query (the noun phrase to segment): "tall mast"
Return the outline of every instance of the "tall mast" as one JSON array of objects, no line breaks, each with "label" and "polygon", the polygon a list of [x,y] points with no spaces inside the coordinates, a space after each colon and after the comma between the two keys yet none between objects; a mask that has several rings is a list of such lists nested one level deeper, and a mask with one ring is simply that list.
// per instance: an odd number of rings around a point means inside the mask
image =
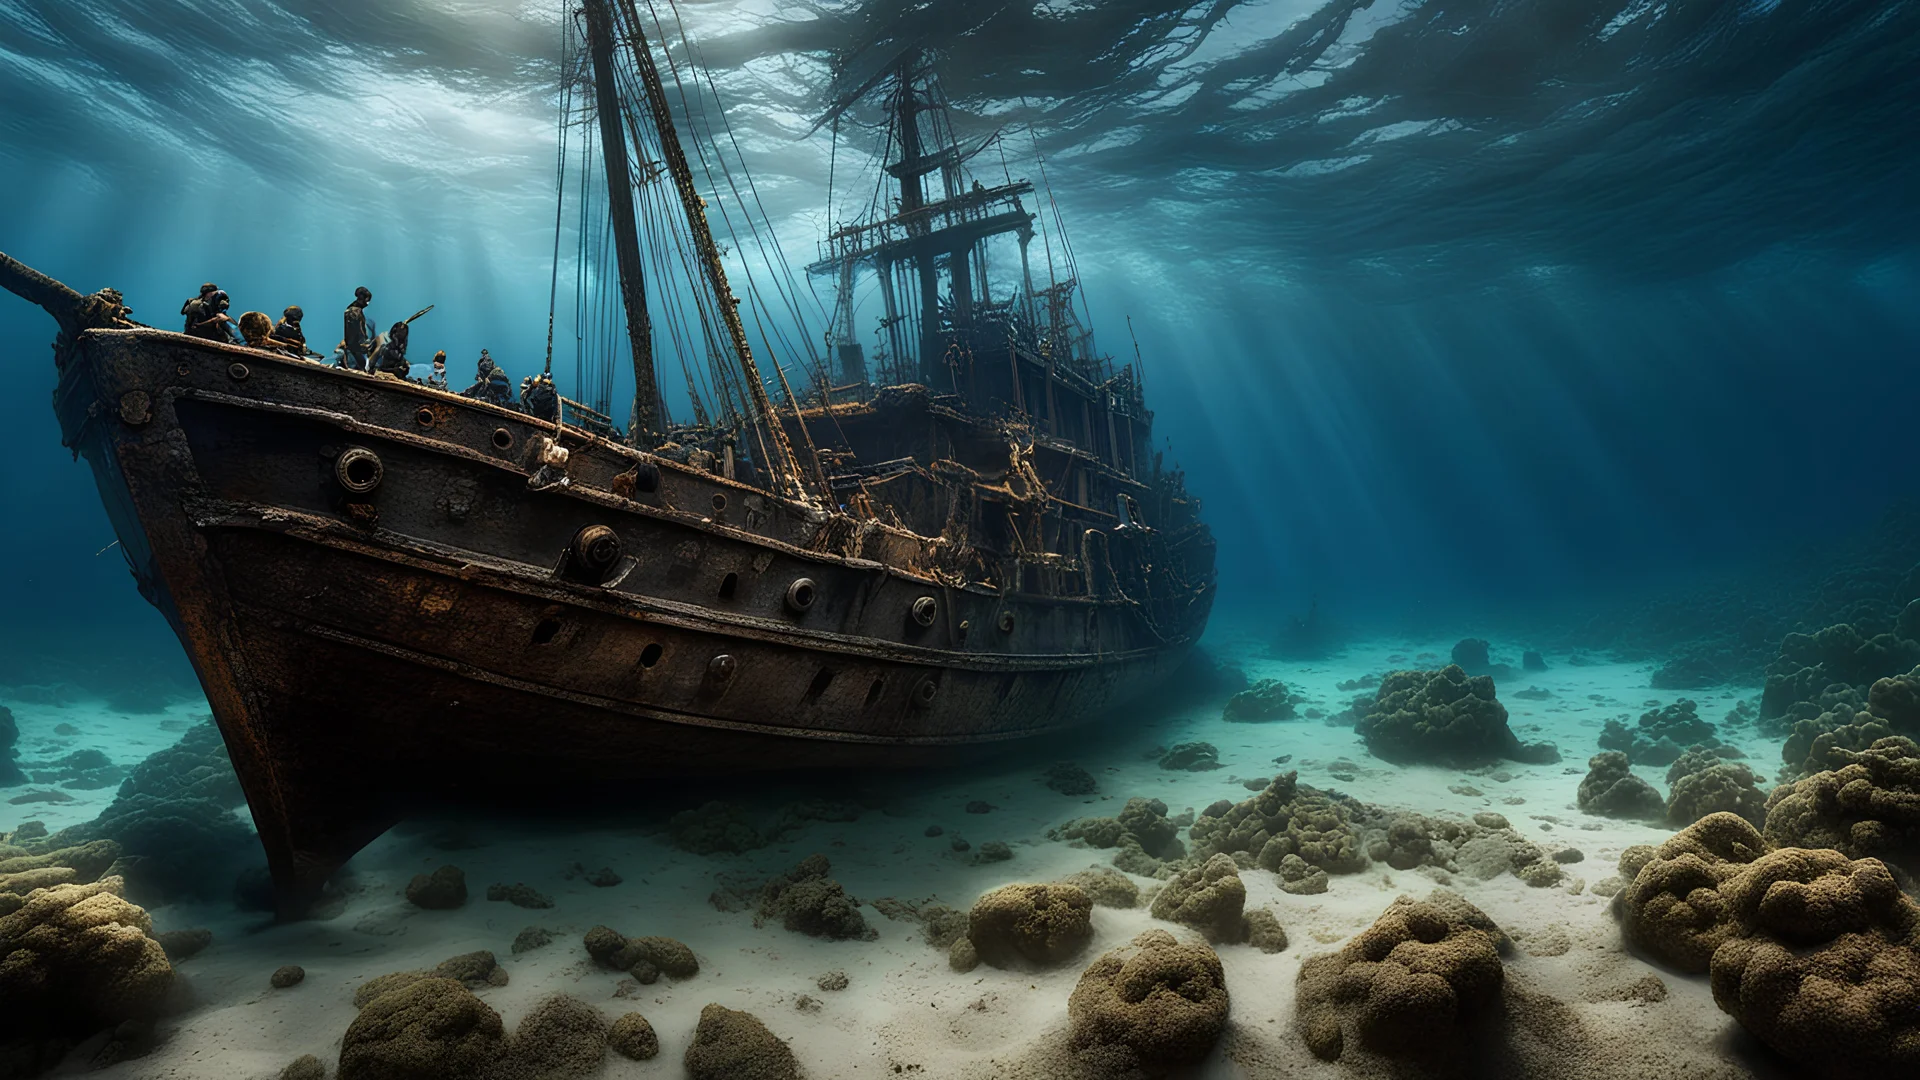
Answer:
[{"label": "tall mast", "polygon": [[[931,223],[919,212],[926,205],[923,181],[925,174],[937,166],[937,159],[924,158],[918,122],[918,103],[912,86],[917,53],[910,50],[899,62],[894,100],[896,126],[901,145],[901,160],[888,168],[900,184],[900,217],[905,219],[907,232],[913,236],[925,235]],[[930,385],[939,386],[937,372],[945,357],[939,347],[937,274],[933,252],[917,247],[913,257],[920,290],[920,363],[922,379]]]},{"label": "tall mast", "polygon": [[751,351],[738,310],[740,301],[731,290],[707,217],[705,201],[698,193],[676,129],[659,74],[633,0],[618,0],[628,31],[626,40],[642,78],[645,94],[666,162],[681,200],[698,254],[726,326],[756,412],[763,419],[773,461],[769,463],[786,494],[806,499],[802,476],[783,426],[773,409]]},{"label": "tall mast", "polygon": [[646,300],[644,269],[639,246],[627,141],[621,123],[622,108],[618,97],[613,58],[615,41],[611,13],[605,0],[584,0],[586,18],[611,219],[636,384],[630,437],[637,446],[660,430],[660,400],[653,359],[650,318]]}]

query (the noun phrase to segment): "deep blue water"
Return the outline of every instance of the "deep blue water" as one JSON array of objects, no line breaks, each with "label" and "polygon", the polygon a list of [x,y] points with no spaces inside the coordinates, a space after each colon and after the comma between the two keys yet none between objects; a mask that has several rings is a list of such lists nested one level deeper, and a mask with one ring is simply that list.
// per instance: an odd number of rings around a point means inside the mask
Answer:
[{"label": "deep blue water", "polygon": [[[1807,539],[1841,538],[1920,485],[1910,431],[1920,388],[1920,221],[1912,102],[1920,97],[1920,4],[1854,2],[1351,2],[774,4],[718,0],[684,6],[780,232],[804,260],[824,219],[828,168],[858,173],[859,121],[807,134],[834,78],[827,55],[864,41],[852,64],[908,38],[940,50],[967,132],[1045,154],[1103,347],[1125,358],[1137,333],[1158,428],[1220,535],[1224,613],[1268,619],[1318,601],[1347,618],[1436,625],[1499,613],[1569,613],[1625,590],[1665,588]],[[243,308],[302,303],[324,337],[357,283],[373,287],[380,323],[435,302],[411,352],[448,351],[458,380],[485,345],[519,378],[542,356],[551,244],[557,4],[380,4],[0,0],[0,248],[84,290],[116,285],[142,318],[164,326],[201,280],[218,280]],[[0,635],[15,663],[80,651],[180,672],[175,650],[118,562],[90,477],[61,450],[48,403],[50,321],[10,296],[0,302],[9,378],[0,411],[10,462],[0,473]]]}]

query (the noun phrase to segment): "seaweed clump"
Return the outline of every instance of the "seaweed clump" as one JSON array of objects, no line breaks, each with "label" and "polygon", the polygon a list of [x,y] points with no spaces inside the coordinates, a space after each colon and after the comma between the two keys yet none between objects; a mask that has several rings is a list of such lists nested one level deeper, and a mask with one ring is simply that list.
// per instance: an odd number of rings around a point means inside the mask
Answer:
[{"label": "seaweed clump", "polygon": [[1500,954],[1507,939],[1490,918],[1456,894],[1438,888],[1423,902],[1402,895],[1375,922],[1336,952],[1307,959],[1299,972],[1296,1024],[1311,1053],[1325,1061],[1341,1060],[1354,1051],[1437,1066],[1466,1060],[1486,1022],[1499,1014],[1504,972]]},{"label": "seaweed clump", "polygon": [[1493,679],[1487,675],[1470,676],[1457,663],[1437,671],[1396,671],[1385,676],[1372,704],[1355,728],[1375,756],[1396,763],[1430,762],[1473,766],[1502,758],[1539,765],[1559,761],[1558,751],[1550,743],[1522,744],[1509,728],[1507,709],[1496,699]]},{"label": "seaweed clump", "polygon": [[1103,954],[1085,970],[1068,1001],[1071,1046],[1084,1070],[1099,1076],[1157,1075],[1173,1068],[1196,1064],[1206,1057],[1225,1030],[1230,1010],[1230,999],[1220,959],[1205,944],[1182,944],[1164,930],[1150,930],[1134,938],[1130,944]]}]

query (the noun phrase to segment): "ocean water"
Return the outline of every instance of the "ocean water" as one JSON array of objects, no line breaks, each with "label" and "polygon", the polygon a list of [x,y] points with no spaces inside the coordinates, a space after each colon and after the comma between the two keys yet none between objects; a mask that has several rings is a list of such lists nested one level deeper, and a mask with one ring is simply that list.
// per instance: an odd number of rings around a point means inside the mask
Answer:
[{"label": "ocean water", "polygon": [[[276,921],[263,905],[251,819],[204,724],[209,707],[176,639],[132,582],[88,471],[59,444],[45,314],[0,295],[11,392],[0,396],[10,466],[0,472],[0,702],[16,727],[19,782],[1,788],[0,905],[47,885],[37,830],[112,838],[141,858],[115,870],[157,933],[209,929],[212,943],[169,964],[163,1007],[100,1009],[91,989],[60,989],[0,1036],[0,1076],[93,1071],[107,1077],[268,1077],[311,1053],[329,1075],[397,1076],[345,1060],[364,983],[486,949],[469,985],[506,1032],[495,1046],[482,1016],[470,1058],[432,1046],[433,1076],[481,1075],[492,1056],[527,1075],[739,1075],[685,1060],[709,1003],[756,1015],[808,1077],[1517,1075],[1731,1077],[1900,1075],[1917,1067],[1916,755],[1876,738],[1920,735],[1920,530],[1913,404],[1920,399],[1919,6],[1909,2],[1110,0],[1071,2],[705,0],[644,6],[690,34],[767,227],[797,265],[873,186],[872,116],[815,127],[838,85],[908,42],[932,50],[978,173],[1046,177],[1101,350],[1141,361],[1156,444],[1183,473],[1219,543],[1219,595],[1198,663],[1170,693],[1103,715],[1084,733],[951,771],[624,785],[546,813],[449,809],[394,828],[355,857],[308,920]],[[0,250],[84,291],[113,286],[154,326],[207,279],[233,293],[236,311],[303,304],[320,342],[357,284],[373,288],[377,324],[435,304],[413,332],[414,360],[445,348],[456,387],[484,347],[517,379],[542,365],[555,263],[555,146],[563,4],[413,0],[374,4],[0,0]],[[1774,909],[1708,919],[1723,951],[1675,948],[1631,897],[1659,892],[1635,846],[1667,844],[1693,814],[1689,792],[1764,829],[1764,843],[1893,883],[1855,923],[1782,929]],[[953,919],[995,888],[1106,867],[1144,895],[1184,888],[1214,850],[1237,856],[1245,911],[1271,911],[1288,944],[1275,952],[1151,902],[1091,908],[1088,938],[1063,959],[956,969]],[[1460,894],[1501,931],[1446,920],[1446,940],[1498,956],[1497,986],[1447,968],[1453,1010],[1328,1004],[1317,974],[1405,896]],[[1158,929],[1194,964],[1210,934],[1223,994],[1153,999],[1202,1033],[1185,1051],[1108,1053],[1138,1016],[1094,1040],[1075,995],[1099,957]],[[1407,714],[1389,673],[1447,668],[1500,702],[1518,744],[1470,760],[1399,751],[1369,718]],[[1806,955],[1884,954],[1875,984],[1854,973],[1838,1029],[1728,997],[1748,953],[1784,940]],[[612,1019],[638,1011],[658,1034],[659,1058],[537,1066],[519,1058],[562,992]],[[1345,853],[1299,843],[1306,879],[1268,841],[1222,840],[1220,801],[1283,800],[1290,772]],[[584,936],[600,926],[686,943],[700,972],[648,981],[594,962]],[[823,938],[761,887],[816,853],[857,906]],[[572,312],[572,234],[561,247],[555,376],[563,393],[591,396]],[[820,287],[754,340],[795,373],[833,298]],[[1872,813],[1796,812],[1796,788],[1850,768],[1887,796]],[[1652,792],[1582,797],[1591,756],[1618,746]],[[445,911],[408,900],[414,875],[460,866],[469,896]],[[1671,750],[1722,747],[1706,783],[1670,771]],[[183,802],[129,826],[121,783]],[[1187,743],[1211,745],[1218,768],[1163,767]],[[1751,878],[1721,844],[1715,888]],[[1794,871],[1818,889],[1844,889],[1832,868]],[[1272,714],[1240,723],[1266,679]],[[1067,825],[1128,812],[1136,827]]]}]

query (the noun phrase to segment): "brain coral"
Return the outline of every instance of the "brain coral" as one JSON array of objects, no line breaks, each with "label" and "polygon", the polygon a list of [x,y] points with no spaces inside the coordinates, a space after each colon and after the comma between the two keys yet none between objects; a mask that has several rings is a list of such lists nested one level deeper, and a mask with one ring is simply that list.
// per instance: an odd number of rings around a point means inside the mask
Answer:
[{"label": "brain coral", "polygon": [[1438,889],[1425,902],[1401,896],[1372,925],[1334,953],[1307,959],[1299,972],[1296,1022],[1309,1050],[1324,1060],[1338,1060],[1357,1047],[1382,1057],[1461,1061],[1469,1051],[1477,1021],[1496,1013],[1505,976],[1499,952],[1506,939],[1490,919],[1458,896]]},{"label": "brain coral", "polygon": [[1165,931],[1151,930],[1136,937],[1130,945],[1105,953],[1084,971],[1068,1002],[1071,1046],[1095,1074],[1105,1076],[1130,1075],[1196,1063],[1207,1055],[1226,1028],[1230,1004],[1222,965],[1213,950],[1202,943],[1182,944]]}]

